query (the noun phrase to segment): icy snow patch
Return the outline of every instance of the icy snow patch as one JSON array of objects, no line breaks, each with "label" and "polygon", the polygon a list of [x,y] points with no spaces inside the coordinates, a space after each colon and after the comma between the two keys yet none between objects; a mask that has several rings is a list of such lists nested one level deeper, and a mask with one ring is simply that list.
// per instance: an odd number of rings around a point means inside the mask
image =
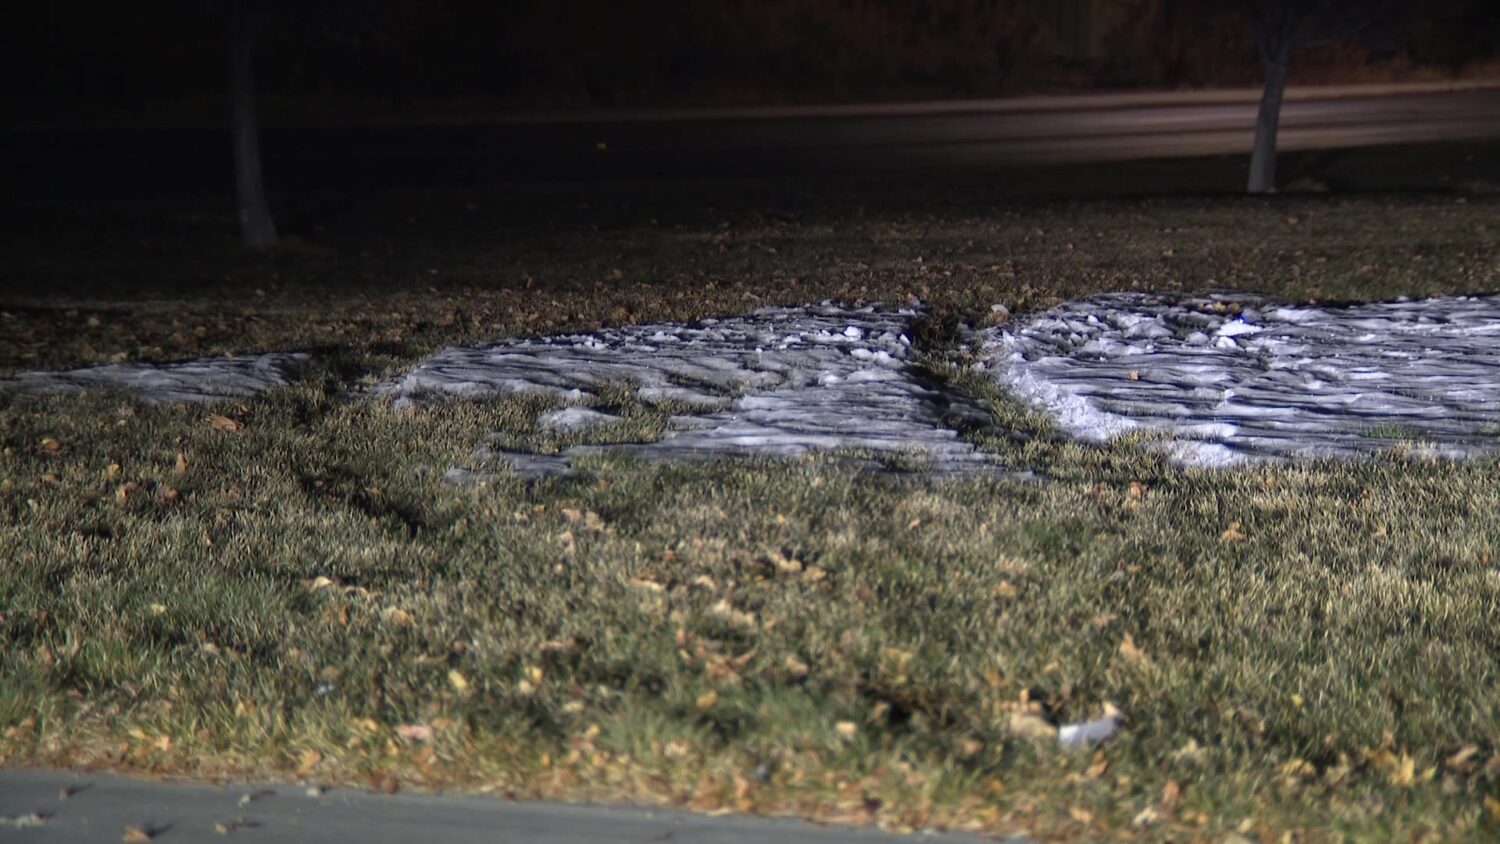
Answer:
[{"label": "icy snow patch", "polygon": [[304,365],[309,356],[304,353],[274,353],[252,356],[209,358],[162,364],[136,363],[106,365],[59,372],[28,372],[0,380],[0,389],[42,393],[75,392],[91,389],[122,389],[133,393],[144,403],[200,402],[234,398],[245,398],[287,383],[287,375]]},{"label": "icy snow patch", "polygon": [[1023,325],[984,332],[985,364],[1002,385],[1050,412],[1063,432],[1086,440],[1101,441],[1137,428],[1173,434],[1164,446],[1178,463],[1217,466],[1271,458],[1353,456],[1392,447],[1394,433],[1420,453],[1455,458],[1500,449],[1500,297],[1446,297],[1338,307],[1283,306],[1252,295],[1218,294],[1197,298],[1121,292],[1073,302],[1038,315]]},{"label": "icy snow patch", "polygon": [[620,417],[583,407],[571,406],[542,414],[537,420],[540,427],[545,430],[555,432],[565,432],[589,429],[619,421]]},{"label": "icy snow patch", "polygon": [[[606,451],[652,458],[689,458],[760,455],[796,457],[819,451],[853,449],[924,456],[939,472],[993,468],[992,458],[972,448],[947,422],[988,418],[976,407],[922,383],[907,362],[912,311],[838,307],[826,303],[819,306],[765,308],[744,316],[685,324],[660,324],[607,328],[598,332],[509,340],[484,347],[447,347],[402,377],[375,390],[400,402],[524,392],[548,393],[569,401],[586,401],[606,385],[630,385],[645,401],[668,401],[688,409],[670,418],[669,429],[658,443],[574,447],[560,455],[567,458]],[[570,406],[539,421],[553,428],[601,414]],[[533,460],[511,460],[521,473],[537,468]]]}]

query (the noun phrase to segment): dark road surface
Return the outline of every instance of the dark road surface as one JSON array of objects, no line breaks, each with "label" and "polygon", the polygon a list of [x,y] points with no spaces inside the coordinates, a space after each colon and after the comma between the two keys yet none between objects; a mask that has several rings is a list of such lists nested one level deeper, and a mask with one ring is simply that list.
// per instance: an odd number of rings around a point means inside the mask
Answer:
[{"label": "dark road surface", "polygon": [[901,842],[963,843],[990,840],[958,835],[894,835],[870,829],[824,827],[793,820],[699,815],[684,811],[508,802],[493,797],[408,794],[387,795],[336,788],[311,797],[304,787],[240,784],[225,786],[160,782],[109,775],[35,771],[0,771],[0,842],[129,842],[128,827],[161,842],[243,841],[294,844],[317,842],[353,842],[357,844],[441,844],[471,842],[491,844],[650,844],[655,841],[676,844],[875,844]]},{"label": "dark road surface", "polygon": [[[780,176],[980,171],[1045,164],[1249,153],[1260,92],[1247,90],[1068,96],[884,105],[567,113],[471,122],[450,120],[403,124],[266,126],[264,144],[272,190],[371,188],[398,185],[462,185],[494,182],[606,178]],[[140,128],[22,127],[0,132],[7,183],[21,194],[85,195],[140,192],[229,190],[228,134],[221,126]],[[1289,89],[1279,136],[1282,151],[1500,138],[1500,82],[1484,83]]]}]

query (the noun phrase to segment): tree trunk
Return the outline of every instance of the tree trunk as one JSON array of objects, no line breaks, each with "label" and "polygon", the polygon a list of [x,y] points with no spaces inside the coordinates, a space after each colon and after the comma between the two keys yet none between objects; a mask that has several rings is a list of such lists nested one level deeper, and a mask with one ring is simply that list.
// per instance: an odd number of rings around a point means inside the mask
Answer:
[{"label": "tree trunk", "polygon": [[1265,79],[1263,92],[1259,107],[1247,188],[1249,193],[1267,193],[1275,191],[1278,126],[1294,38],[1288,33],[1276,38],[1274,43],[1266,45],[1264,55]]},{"label": "tree trunk", "polygon": [[260,22],[251,7],[256,0],[232,0],[230,44],[232,114],[231,123],[239,227],[243,245],[253,248],[267,248],[277,242],[277,232],[267,199],[262,171],[253,70],[254,49]]}]

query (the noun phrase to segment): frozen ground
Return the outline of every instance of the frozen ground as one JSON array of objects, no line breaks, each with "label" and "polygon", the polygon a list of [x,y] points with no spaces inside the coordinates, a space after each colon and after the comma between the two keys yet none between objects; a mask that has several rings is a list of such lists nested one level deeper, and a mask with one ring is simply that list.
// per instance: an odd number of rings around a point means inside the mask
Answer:
[{"label": "frozen ground", "polygon": [[1237,294],[1188,298],[1121,292],[1065,304],[1020,324],[984,333],[987,366],[1004,387],[1049,411],[1063,432],[1095,442],[1141,428],[1172,434],[1163,445],[1180,464],[1216,466],[1286,456],[1322,457],[1367,454],[1404,442],[1422,453],[1454,457],[1500,450],[1500,297],[1451,297],[1339,307],[1288,306]]},{"label": "frozen ground", "polygon": [[87,389],[122,389],[134,394],[144,403],[194,402],[250,397],[272,387],[287,384],[287,375],[304,364],[309,356],[301,353],[277,353],[229,358],[208,358],[168,364],[131,363],[91,367],[62,372],[31,372],[0,380],[0,389],[27,392],[76,392]]},{"label": "frozen ground", "polygon": [[545,430],[567,431],[615,421],[608,413],[578,405],[592,403],[607,385],[628,385],[647,402],[664,402],[677,410],[659,442],[571,448],[556,456],[504,454],[481,450],[480,458],[501,457],[523,475],[565,472],[573,457],[605,451],[655,458],[691,458],[758,455],[792,457],[833,450],[857,450],[885,457],[916,456],[936,471],[992,470],[992,459],[963,441],[954,426],[988,419],[983,410],[923,382],[909,363],[911,310],[845,309],[826,304],[810,307],[761,309],[746,316],[694,323],[628,326],[591,333],[511,340],[483,347],[449,347],[377,392],[395,396],[399,402],[520,392],[548,392],[571,405],[537,420]]}]

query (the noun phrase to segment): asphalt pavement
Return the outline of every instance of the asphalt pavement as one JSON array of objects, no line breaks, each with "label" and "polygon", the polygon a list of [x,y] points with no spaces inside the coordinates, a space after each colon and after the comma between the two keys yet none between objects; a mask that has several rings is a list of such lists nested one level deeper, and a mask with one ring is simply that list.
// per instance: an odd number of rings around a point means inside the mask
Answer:
[{"label": "asphalt pavement", "polygon": [[798,820],[724,815],[704,815],[675,810],[507,801],[493,796],[403,793],[387,794],[348,789],[310,790],[305,786],[256,783],[213,784],[142,779],[106,774],[0,769],[0,840],[44,844],[135,841],[170,842],[224,841],[349,844],[478,844],[647,844],[658,841],[673,844],[887,844],[906,842],[957,844],[994,840],[955,834],[896,835],[869,828],[820,826]]},{"label": "asphalt pavement", "polygon": [[[1260,90],[1229,90],[1102,94],[883,104],[664,110],[660,109],[448,116],[390,115],[371,121],[265,118],[262,137],[268,177],[275,191],[601,179],[765,177],[816,178],[845,175],[995,171],[1018,167],[1159,158],[1166,159],[1250,153]],[[16,193],[55,196],[229,190],[228,133],[223,125],[154,125],[146,122],[136,125],[22,125],[0,131],[0,182]],[[1281,118],[1278,149],[1289,151],[1500,139],[1500,82],[1288,88]]]}]

